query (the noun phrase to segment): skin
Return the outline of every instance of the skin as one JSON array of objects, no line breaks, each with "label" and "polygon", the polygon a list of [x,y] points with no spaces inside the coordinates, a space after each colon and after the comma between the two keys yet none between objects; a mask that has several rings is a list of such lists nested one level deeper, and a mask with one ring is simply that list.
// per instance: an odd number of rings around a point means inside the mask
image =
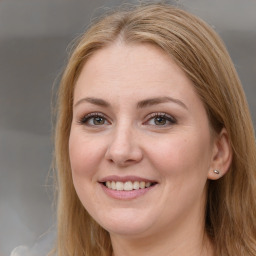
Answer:
[{"label": "skin", "polygon": [[[110,46],[97,51],[87,62],[83,68],[75,86],[74,96],[73,119],[70,132],[69,149],[71,166],[74,185],[81,202],[93,218],[110,233],[112,243],[115,256],[142,255],[196,255],[212,255],[213,251],[211,244],[204,231],[204,215],[207,180],[220,178],[227,169],[230,159],[228,140],[224,129],[219,135],[213,135],[204,106],[195,91],[192,83],[178,66],[168,56],[155,46],[144,44],[127,46],[120,41]],[[141,196],[131,199],[116,199],[105,193],[99,181],[110,175],[116,175],[120,177],[131,175],[152,180],[158,183],[154,187]],[[141,104],[138,108],[138,103],[153,98],[162,98],[167,96],[172,98],[161,103]],[[158,123],[154,113],[165,113],[170,121],[163,117]],[[218,175],[212,172],[215,168],[223,171]],[[102,101],[87,100],[95,97]],[[100,115],[98,120],[94,115]],[[102,100],[108,105],[103,105]]]}]

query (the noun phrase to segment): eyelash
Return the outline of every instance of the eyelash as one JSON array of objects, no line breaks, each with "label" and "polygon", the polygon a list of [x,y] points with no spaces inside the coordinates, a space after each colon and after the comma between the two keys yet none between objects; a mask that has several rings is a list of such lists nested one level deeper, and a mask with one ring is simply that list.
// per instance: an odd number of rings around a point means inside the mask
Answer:
[{"label": "eyelash", "polygon": [[[159,113],[153,113],[149,114],[146,118],[148,120],[144,122],[143,125],[144,125],[148,124],[151,120],[156,121],[156,118],[161,118],[165,121],[169,122],[169,124],[166,124],[166,123],[162,125],[150,124],[148,125],[155,126],[160,126],[165,127],[169,125],[172,125],[177,123],[176,119],[170,115],[161,112]],[[89,124],[89,121],[94,119],[95,121],[95,118],[102,118],[104,122],[103,126],[107,121],[108,125],[110,123],[105,115],[101,113],[89,113],[81,118],[78,122],[78,123],[82,125],[95,126],[101,126],[101,124]]]},{"label": "eyelash", "polygon": [[147,116],[147,120],[144,124],[146,123],[146,125],[149,121],[154,120],[155,122],[156,118],[161,118],[166,121],[170,123],[169,124],[159,125],[153,124],[156,126],[161,126],[166,127],[164,126],[172,125],[177,123],[176,119],[170,115],[169,115],[166,113],[158,112],[160,113],[154,113],[150,114]]},{"label": "eyelash", "polygon": [[102,118],[104,121],[105,122],[107,121],[108,123],[106,116],[104,114],[100,113],[90,113],[84,116],[79,120],[79,124],[91,126],[99,126],[95,124],[94,125],[90,124],[88,124],[89,121],[94,119],[95,118]]}]

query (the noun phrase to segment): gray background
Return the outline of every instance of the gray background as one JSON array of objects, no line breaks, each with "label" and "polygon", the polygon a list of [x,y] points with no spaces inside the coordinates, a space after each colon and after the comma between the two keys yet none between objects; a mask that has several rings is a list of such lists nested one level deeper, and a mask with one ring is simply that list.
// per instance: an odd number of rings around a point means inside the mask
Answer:
[{"label": "gray background", "polygon": [[[54,212],[51,207],[53,198],[51,187],[52,180],[47,178],[50,168],[52,152],[51,102],[53,84],[58,82],[58,77],[67,58],[67,47],[71,40],[79,35],[86,27],[91,18],[100,14],[103,10],[102,6],[109,7],[125,2],[124,1],[54,0],[0,0],[0,256],[8,256],[13,248],[19,245],[26,245],[33,248],[33,255],[41,255],[38,251],[43,251],[43,247],[48,245],[53,235],[49,230],[54,230]],[[221,36],[227,46],[244,86],[254,122],[256,125],[256,0],[205,0],[184,0],[177,2],[190,11],[198,15],[211,24]],[[16,255],[29,255],[28,251],[25,252]],[[39,237],[46,232],[45,237]]]}]

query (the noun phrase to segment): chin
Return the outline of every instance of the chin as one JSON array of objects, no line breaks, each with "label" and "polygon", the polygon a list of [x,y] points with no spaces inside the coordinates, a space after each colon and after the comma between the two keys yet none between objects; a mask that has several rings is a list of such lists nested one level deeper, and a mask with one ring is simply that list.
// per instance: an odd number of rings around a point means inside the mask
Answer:
[{"label": "chin", "polygon": [[111,234],[113,234],[125,236],[134,236],[136,237],[141,235],[145,233],[149,230],[153,223],[152,222],[152,218],[146,218],[145,214],[139,216],[132,211],[130,211],[126,209],[122,214],[119,210],[119,214],[105,214],[101,219],[100,215],[98,220],[96,220],[99,224],[101,226],[105,229]]},{"label": "chin", "polygon": [[148,227],[141,225],[135,225],[131,224],[125,225],[118,225],[118,224],[115,226],[109,225],[109,226],[105,228],[111,235],[115,235],[128,237],[133,238],[137,238],[145,236],[148,232]]}]

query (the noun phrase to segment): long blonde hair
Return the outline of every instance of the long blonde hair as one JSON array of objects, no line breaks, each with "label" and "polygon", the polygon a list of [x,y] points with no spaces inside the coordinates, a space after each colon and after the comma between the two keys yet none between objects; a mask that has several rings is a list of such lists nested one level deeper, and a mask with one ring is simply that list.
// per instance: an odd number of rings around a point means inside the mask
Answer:
[{"label": "long blonde hair", "polygon": [[112,252],[109,234],[94,221],[80,202],[73,186],[69,159],[68,144],[71,123],[74,85],[82,67],[93,53],[121,38],[127,44],[137,44],[150,43],[159,47],[169,55],[183,70],[192,82],[206,109],[212,128],[218,133],[223,126],[227,130],[233,153],[233,159],[228,173],[222,178],[216,181],[209,181],[206,208],[205,228],[214,243],[216,255],[227,256],[256,256],[256,152],[254,131],[248,107],[243,90],[233,64],[221,40],[211,28],[201,20],[185,11],[166,4],[146,4],[116,11],[103,17],[91,26],[88,30],[79,40],[74,49],[62,78],[58,93],[57,110],[57,120],[55,142],[55,158],[57,174],[58,210],[58,236],[57,251],[59,256],[110,256]]}]

